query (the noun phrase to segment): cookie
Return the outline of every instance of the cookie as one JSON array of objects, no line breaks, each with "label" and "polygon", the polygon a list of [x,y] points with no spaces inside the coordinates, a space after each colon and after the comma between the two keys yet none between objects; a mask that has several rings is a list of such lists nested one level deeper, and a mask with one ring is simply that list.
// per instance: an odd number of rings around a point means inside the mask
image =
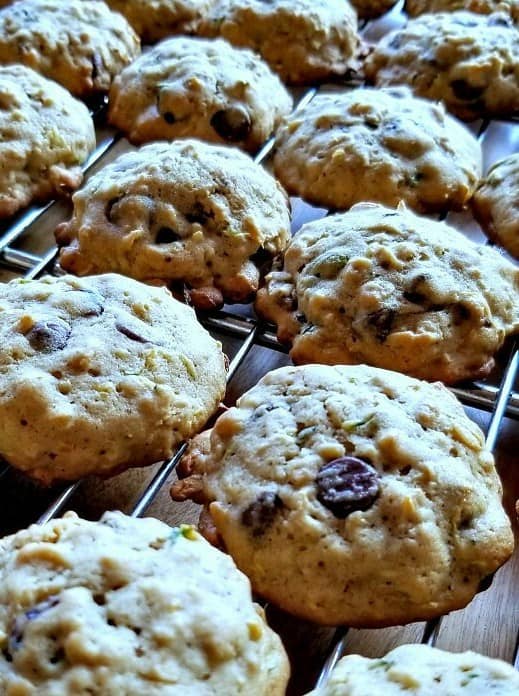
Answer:
[{"label": "cookie", "polygon": [[198,483],[197,499],[206,502],[216,528],[239,568],[249,576],[254,590],[278,606],[303,618],[325,624],[374,627],[428,619],[468,604],[482,579],[508,559],[513,545],[510,523],[501,505],[501,486],[481,430],[467,418],[461,405],[443,385],[424,382],[393,372],[365,366],[339,366],[311,365],[302,367],[284,367],[267,374],[215,423],[209,438],[198,447],[196,438],[188,453],[188,469],[195,478],[182,481],[173,488],[174,497],[182,497],[183,485],[192,491]]},{"label": "cookie", "polygon": [[148,286],[114,274],[80,279],[70,276],[27,281],[16,280],[4,285],[0,302],[0,404],[0,456],[33,478],[47,484],[55,480],[74,479],[92,473],[107,475],[131,466],[142,466],[170,456],[178,443],[198,431],[217,407],[225,391],[226,369],[221,347],[198,323],[192,309],[173,299],[167,290]]},{"label": "cookie", "polygon": [[256,151],[270,135],[280,121],[292,109],[292,99],[282,84],[261,59],[250,51],[233,47],[222,40],[209,40],[185,37],[176,37],[162,42],[128,66],[114,82],[110,93],[109,110],[109,121],[126,133],[131,142],[138,144],[153,140],[194,137],[219,143],[231,143],[250,151]]},{"label": "cookie", "polygon": [[383,691],[388,696],[407,695],[411,692],[415,696],[432,696],[439,693],[450,696],[479,696],[483,694],[494,694],[498,696],[513,696],[519,693],[519,673],[510,665],[500,660],[490,658],[471,651],[460,653],[451,653],[424,645],[411,644],[398,646],[381,659],[371,659],[352,654],[342,658],[334,669],[325,685],[311,692],[306,696],[370,696]]},{"label": "cookie", "polygon": [[395,210],[372,204],[358,204],[347,213],[333,215],[304,225],[293,239],[281,263],[266,278],[266,285],[258,294],[256,308],[259,313],[278,325],[278,339],[291,344],[291,356],[295,363],[323,362],[330,364],[366,363],[429,380],[440,380],[448,383],[486,376],[494,366],[494,356],[508,335],[519,332],[519,269],[493,249],[474,243],[445,223],[420,217],[402,207]]},{"label": "cookie", "polygon": [[488,236],[506,249],[510,254],[519,260],[519,153],[516,153],[494,164],[478,188],[472,202],[472,206],[474,214]]},{"label": "cookie", "polygon": [[111,11],[104,3],[93,0],[70,0],[66,4],[59,0],[19,0],[0,11],[0,63],[22,63],[59,82],[80,99],[107,92],[115,75],[140,53],[139,39],[128,23],[119,13]]},{"label": "cookie", "polygon": [[481,148],[474,136],[461,124],[445,113],[442,106],[414,97],[406,87],[381,90],[359,88],[342,93],[317,95],[309,104],[293,113],[277,132],[274,168],[277,176],[289,192],[317,205],[334,209],[345,209],[358,202],[374,201],[395,207],[401,200],[419,212],[435,212],[462,208],[470,198],[478,183],[481,172]]},{"label": "cookie", "polygon": [[403,27],[390,32],[381,39],[365,62],[365,75],[379,87],[398,84],[408,84],[417,95],[436,101],[443,101],[447,109],[462,119],[469,120],[481,117],[509,117],[519,113],[519,30],[505,14],[484,15],[465,11],[451,12],[426,14],[411,20]]},{"label": "cookie", "polygon": [[210,546],[190,525],[172,528],[155,519],[133,519],[118,512],[106,513],[99,522],[82,521],[73,512],[42,526],[34,525],[0,541],[0,690],[3,694],[45,696],[64,694],[90,694],[94,696],[165,696],[227,694],[258,696],[283,696],[288,674],[287,659],[278,636],[267,627],[262,610],[252,602],[249,582],[237,569],[229,557]]},{"label": "cookie", "polygon": [[199,34],[210,37],[221,36],[234,45],[248,47],[259,53],[275,72],[279,74],[283,81],[294,84],[303,84],[346,75],[357,67],[356,56],[359,45],[356,14],[347,0],[269,0],[217,0],[199,24],[197,30]]},{"label": "cookie", "polygon": [[57,195],[69,193],[80,185],[82,178],[81,166],[95,146],[95,135],[93,123],[86,107],[55,82],[46,79],[24,65],[0,66],[0,157],[2,164],[0,172],[0,217],[10,216],[33,200],[45,200]]},{"label": "cookie", "polygon": [[181,140],[170,143],[154,143],[123,155],[99,171],[74,198],[74,212],[71,220],[60,225],[56,231],[57,242],[63,246],[60,261],[63,268],[79,275],[115,271],[145,281],[160,280],[173,285],[184,284],[192,303],[203,308],[222,305],[224,301],[245,302],[257,290],[260,272],[257,265],[286,248],[290,235],[290,219],[287,196],[270,174],[247,155],[235,149],[191,140]]},{"label": "cookie", "polygon": [[107,4],[115,11],[120,12],[127,20],[144,42],[152,43],[175,34],[183,34],[192,32],[200,20],[207,12],[214,0],[156,0],[152,3],[148,0],[107,0]]},{"label": "cookie", "polygon": [[519,23],[519,4],[518,0],[405,0],[405,10],[411,16],[416,16],[426,13],[455,11],[456,10],[466,10],[477,13],[484,14],[491,14],[495,12],[501,12],[510,16],[516,24]]}]

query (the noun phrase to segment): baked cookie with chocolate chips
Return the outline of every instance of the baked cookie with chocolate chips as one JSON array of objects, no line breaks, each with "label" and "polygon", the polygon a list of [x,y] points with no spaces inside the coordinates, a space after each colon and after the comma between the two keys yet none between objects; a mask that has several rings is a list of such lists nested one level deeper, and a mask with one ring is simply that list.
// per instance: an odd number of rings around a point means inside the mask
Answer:
[{"label": "baked cookie with chocolate chips", "polygon": [[83,177],[81,167],[95,146],[95,134],[92,120],[84,104],[73,98],[63,87],[22,65],[0,65],[0,159],[2,163],[0,174],[0,217],[10,216],[33,200],[45,200],[57,195],[68,194],[79,186]]},{"label": "baked cookie with chocolate chips", "polygon": [[405,11],[412,17],[427,13],[449,12],[450,11],[463,10],[488,15],[496,12],[500,12],[509,15],[516,24],[519,23],[519,0],[405,0]]},{"label": "baked cookie with chocolate chips", "polygon": [[228,556],[213,548],[189,524],[173,528],[155,519],[134,519],[117,512],[105,513],[99,522],[86,521],[71,513],[42,525],[34,525],[0,541],[0,693],[38,696],[88,694],[95,696],[160,696],[201,695],[283,696],[288,678],[288,662],[281,641],[266,623],[262,609],[252,602],[249,582]]},{"label": "baked cookie with chocolate chips", "polygon": [[346,75],[357,67],[356,55],[359,47],[356,13],[347,0],[262,0],[217,0],[198,25],[197,32],[203,36],[212,37],[220,36],[236,46],[247,47],[259,53],[284,82],[295,84],[306,84]]},{"label": "baked cookie with chocolate chips", "polygon": [[266,279],[266,286],[258,293],[256,308],[261,315],[277,324],[279,340],[292,344],[291,357],[297,363],[366,363],[429,380],[440,380],[448,383],[487,375],[494,365],[494,356],[507,336],[519,332],[519,269],[493,249],[474,243],[445,223],[420,217],[401,207],[395,210],[372,204],[358,204],[347,213],[333,215],[304,225],[293,239],[285,254],[283,267],[280,259]]},{"label": "baked cookie with chocolate chips", "polygon": [[519,693],[519,673],[509,664],[501,660],[493,659],[471,651],[460,653],[451,653],[421,644],[407,644],[393,649],[381,659],[371,659],[355,654],[348,655],[340,660],[324,685],[310,692],[307,696],[371,696],[382,692],[388,696],[407,696],[411,691],[414,696],[431,696],[439,693],[451,696],[478,696],[485,694],[500,696],[514,696]]},{"label": "baked cookie with chocolate chips", "polygon": [[519,260],[519,153],[516,153],[494,164],[481,183],[474,196],[472,203],[472,208],[476,218],[488,236],[506,249],[513,256]]},{"label": "baked cookie with chocolate chips", "polygon": [[436,101],[443,101],[447,109],[460,118],[467,120],[483,117],[509,117],[519,113],[519,30],[508,16],[499,13],[487,15],[461,11],[426,14],[411,20],[403,27],[390,32],[381,39],[367,59],[364,66],[366,76],[379,87],[400,84],[408,84],[417,95]]},{"label": "baked cookie with chocolate chips", "polygon": [[155,0],[151,2],[147,0],[105,0],[112,10],[119,12],[126,18],[135,31],[145,43],[153,43],[164,38],[177,34],[187,34],[193,31],[201,19],[208,11],[215,0]]},{"label": "baked cookie with chocolate chips", "polygon": [[173,497],[182,499],[184,491],[207,504],[214,525],[235,562],[250,578],[254,591],[282,608],[308,620],[331,625],[376,627],[428,619],[468,604],[483,578],[497,569],[511,554],[513,541],[510,524],[501,504],[501,486],[481,430],[467,418],[461,405],[443,385],[425,383],[397,373],[366,366],[288,366],[269,373],[217,420],[210,434],[190,446],[186,467],[193,476],[174,485]]},{"label": "baked cookie with chocolate chips", "polygon": [[80,275],[113,271],[145,281],[162,281],[175,287],[184,283],[192,304],[202,308],[222,305],[224,301],[245,302],[257,290],[261,265],[285,248],[290,237],[290,218],[287,196],[272,176],[246,154],[235,149],[194,140],[180,140],[172,143],[151,143],[137,151],[125,153],[98,172],[74,198],[74,212],[71,220],[60,225],[56,231],[57,242],[63,246],[59,260],[64,269]]},{"label": "baked cookie with chocolate chips", "polygon": [[85,98],[107,92],[114,77],[141,52],[139,39],[127,21],[117,12],[111,11],[105,3],[94,0],[70,0],[65,3],[60,0],[19,0],[0,11],[0,63],[21,63],[60,83],[76,96]]},{"label": "baked cookie with chocolate chips", "polygon": [[0,409],[0,456],[32,478],[47,484],[55,480],[76,479],[88,474],[108,475],[132,466],[142,466],[170,456],[180,442],[196,433],[216,409],[225,391],[226,374],[225,359],[220,346],[197,321],[192,309],[173,299],[166,289],[153,287],[113,274],[80,279],[70,276],[37,280],[14,280],[4,285],[0,302]]},{"label": "baked cookie with chocolate chips", "polygon": [[256,151],[270,135],[280,121],[292,109],[292,99],[278,78],[259,57],[248,50],[235,48],[224,41],[184,37],[176,37],[162,42],[128,66],[114,82],[110,93],[109,110],[109,121],[126,133],[131,142],[138,144],[153,140],[194,137],[213,142],[234,144],[248,151]]},{"label": "baked cookie with chocolate chips", "polygon": [[462,208],[472,196],[481,175],[481,148],[474,136],[462,125],[446,113],[442,106],[413,96],[407,88],[380,89],[360,88],[341,93],[317,95],[311,102],[288,117],[277,133],[274,163],[275,173],[288,191],[316,205],[334,209],[345,209],[358,202],[374,201],[395,207],[401,200],[419,212],[436,212]]}]

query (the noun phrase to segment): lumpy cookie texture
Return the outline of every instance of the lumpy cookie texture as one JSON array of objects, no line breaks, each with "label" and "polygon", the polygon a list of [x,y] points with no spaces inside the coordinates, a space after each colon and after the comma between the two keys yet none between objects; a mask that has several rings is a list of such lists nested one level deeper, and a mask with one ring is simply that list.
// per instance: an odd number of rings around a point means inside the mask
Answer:
[{"label": "lumpy cookie texture", "polygon": [[74,0],[64,3],[60,0],[19,0],[0,11],[0,63],[22,63],[60,83],[76,96],[83,98],[107,92],[114,76],[140,53],[139,39],[128,23],[119,13],[111,11],[104,2],[92,0]]},{"label": "lumpy cookie texture", "polygon": [[462,125],[446,113],[442,106],[413,96],[407,88],[380,89],[360,88],[337,94],[317,95],[311,102],[288,117],[277,133],[274,166],[276,174],[289,192],[317,205],[334,209],[345,209],[358,202],[373,201],[395,206],[402,200],[421,213],[462,208],[473,194],[481,173],[481,149],[475,137]]},{"label": "lumpy cookie texture", "polygon": [[365,75],[379,87],[398,84],[408,84],[418,96],[443,101],[447,109],[462,119],[470,120],[480,117],[508,117],[519,113],[519,30],[506,15],[499,13],[487,15],[461,11],[426,14],[411,20],[403,27],[390,32],[381,39],[365,62]]},{"label": "lumpy cookie texture", "polygon": [[5,285],[0,302],[0,420],[0,453],[10,464],[45,484],[60,479],[74,479],[90,473],[105,475],[133,466],[147,465],[169,456],[179,442],[197,432],[217,407],[225,391],[225,360],[220,346],[197,322],[193,310],[173,299],[167,290],[148,286],[115,274],[79,279],[70,276],[27,281],[15,280]]},{"label": "lumpy cookie texture", "polygon": [[2,164],[0,171],[0,217],[10,216],[34,199],[44,200],[54,195],[67,194],[78,187],[82,179],[81,166],[95,146],[95,134],[92,120],[85,106],[74,98],[58,84],[44,78],[29,68],[21,65],[0,66],[0,157]]},{"label": "lumpy cookie texture", "polygon": [[476,217],[489,237],[501,245],[515,258],[519,260],[519,153],[516,153],[494,164],[481,183],[475,194],[472,204],[473,211]]},{"label": "lumpy cookie texture", "polygon": [[287,660],[279,638],[267,627],[262,611],[251,601],[250,584],[226,555],[213,548],[188,525],[173,529],[155,519],[132,519],[118,512],[106,513],[98,523],[81,520],[72,513],[41,526],[34,525],[0,541],[0,692],[22,696],[66,696],[89,693],[93,696],[169,696],[229,694],[259,696],[282,696],[288,676]]},{"label": "lumpy cookie texture", "polygon": [[208,505],[209,514],[229,553],[250,579],[254,590],[284,609],[309,620],[331,625],[382,626],[430,618],[466,605],[477,591],[479,582],[507,559],[512,549],[511,527],[501,504],[501,486],[481,430],[465,416],[463,408],[443,385],[426,383],[392,372],[364,366],[310,366],[281,368],[270,373],[239,399],[236,406],[219,417],[209,435],[197,436],[190,447],[182,468],[192,475],[173,486],[173,497],[182,499],[184,490]]},{"label": "lumpy cookie texture", "polygon": [[482,694],[494,694],[498,696],[513,696],[519,692],[519,674],[512,666],[500,660],[490,658],[471,651],[460,653],[451,653],[424,645],[413,644],[399,646],[380,659],[371,659],[356,655],[349,655],[340,660],[332,672],[326,684],[311,692],[306,696],[370,696],[383,690],[387,696],[395,696],[412,693],[418,696],[436,696],[440,693],[452,696],[478,696]]},{"label": "lumpy cookie texture", "polygon": [[256,151],[292,107],[292,99],[278,78],[259,57],[248,50],[235,48],[224,41],[184,37],[176,37],[160,43],[125,69],[115,81],[110,93],[109,120],[126,133],[131,141],[137,144],[152,140],[194,137],[219,143],[233,144],[250,151]]},{"label": "lumpy cookie texture", "polygon": [[225,301],[246,301],[257,290],[261,263],[286,248],[290,235],[290,219],[287,196],[276,181],[247,155],[236,149],[190,140],[146,145],[138,151],[124,154],[90,178],[87,184],[74,198],[74,212],[71,220],[60,225],[56,233],[58,243],[63,245],[60,258],[62,267],[79,275],[115,271],[146,281],[161,280],[167,283],[185,283],[187,292],[193,304],[204,307],[221,304]]},{"label": "lumpy cookie texture", "polygon": [[107,0],[107,4],[114,10],[123,14],[137,34],[147,43],[152,43],[172,35],[188,33],[194,30],[200,20],[208,11],[215,0],[152,0]]},{"label": "lumpy cookie texture", "polygon": [[297,0],[217,0],[198,25],[196,32],[209,37],[221,36],[234,45],[247,47],[257,51],[270,66],[285,82],[302,84],[344,75],[357,67],[356,56],[359,44],[356,14],[347,0]]},{"label": "lumpy cookie texture", "polygon": [[425,13],[444,12],[462,10],[483,14],[491,14],[495,12],[500,12],[509,15],[516,24],[519,22],[519,0],[405,0],[405,9],[408,14],[412,16],[417,16]]},{"label": "lumpy cookie texture", "polygon": [[277,324],[279,340],[292,344],[291,357],[296,363],[367,363],[424,379],[450,382],[487,375],[494,365],[494,356],[507,336],[519,332],[519,269],[495,250],[472,242],[445,223],[420,217],[401,207],[395,210],[372,204],[358,204],[347,213],[334,215],[304,225],[291,241],[283,259],[278,259],[258,295],[256,308],[260,314]]}]

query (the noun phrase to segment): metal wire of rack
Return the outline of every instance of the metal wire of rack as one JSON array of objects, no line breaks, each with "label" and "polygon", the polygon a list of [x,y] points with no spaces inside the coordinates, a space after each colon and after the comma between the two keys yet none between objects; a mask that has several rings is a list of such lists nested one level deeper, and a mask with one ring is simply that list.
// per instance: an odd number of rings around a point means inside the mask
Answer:
[{"label": "metal wire of rack", "polygon": [[[498,384],[481,381],[451,388],[456,396],[466,405],[491,413],[486,439],[488,447],[493,450],[498,440],[499,431],[505,417],[519,419],[519,393],[513,390],[519,366],[519,350],[517,342],[510,342],[504,358],[505,366]],[[0,235],[0,268],[6,268],[27,278],[35,278],[46,272],[52,272],[57,254],[54,244],[40,256],[16,247],[16,243],[55,206],[55,201],[41,206],[34,206],[18,217],[14,223]],[[240,342],[240,346],[229,366],[228,383],[253,348],[257,346],[286,353],[286,347],[278,342],[274,329],[250,315],[243,316],[228,310],[221,310],[204,317],[203,322],[208,330],[230,336]],[[183,444],[173,457],[161,463],[154,475],[132,507],[131,514],[136,517],[141,516],[150,506],[176,466],[185,448]],[[341,627],[336,630],[330,651],[322,667],[317,682],[317,687],[325,684],[332,669],[346,650],[348,641],[348,627]],[[61,491],[38,519],[38,523],[42,524],[58,516],[83,483],[79,480]],[[86,173],[108,153],[120,137],[115,134],[102,140],[84,167]],[[429,645],[435,645],[440,633],[442,622],[441,618],[426,623],[420,641]],[[258,162],[265,162],[274,146],[271,138],[254,159]],[[299,102],[298,109],[312,99],[319,90],[311,89],[305,93]],[[519,629],[514,654],[514,664],[519,669]],[[487,124],[480,128],[479,137],[483,138]],[[0,478],[8,471],[8,467],[0,468]]]}]

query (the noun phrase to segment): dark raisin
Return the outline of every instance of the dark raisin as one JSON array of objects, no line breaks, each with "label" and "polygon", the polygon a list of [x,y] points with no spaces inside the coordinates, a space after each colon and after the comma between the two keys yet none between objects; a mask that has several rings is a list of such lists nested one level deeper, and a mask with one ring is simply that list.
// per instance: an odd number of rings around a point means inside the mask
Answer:
[{"label": "dark raisin", "polygon": [[172,112],[168,111],[162,114],[163,119],[169,124],[171,125],[175,123],[176,121],[175,115]]},{"label": "dark raisin", "polygon": [[88,297],[84,307],[81,307],[81,316],[86,317],[95,316],[99,316],[103,314],[104,310],[104,299],[98,292],[87,290],[83,290],[84,294]]},{"label": "dark raisin", "polygon": [[277,513],[283,504],[278,495],[272,492],[263,492],[258,496],[257,500],[252,503],[242,512],[241,519],[242,524],[251,528],[253,536],[257,537],[263,535],[273,523]]},{"label": "dark raisin", "polygon": [[485,90],[485,87],[470,85],[463,78],[451,81],[450,86],[455,96],[459,99],[465,101],[474,101],[481,97],[481,96]]},{"label": "dark raisin", "polygon": [[236,142],[245,140],[250,133],[252,126],[250,117],[246,110],[239,106],[229,106],[228,108],[217,111],[211,118],[210,123],[216,132],[225,140]]},{"label": "dark raisin", "polygon": [[143,336],[132,329],[118,322],[117,322],[115,326],[117,330],[130,339],[137,342],[142,343],[151,343],[153,342]]},{"label": "dark raisin", "polygon": [[317,492],[317,499],[339,519],[343,519],[353,512],[367,510],[373,505],[380,493],[380,480],[377,472],[367,463],[357,458],[348,456],[336,459],[322,466],[319,471],[316,478]]},{"label": "dark raisin", "polygon": [[71,333],[71,328],[68,323],[59,319],[49,321],[38,321],[33,326],[25,335],[31,346],[34,350],[42,352],[49,352],[63,349],[66,345]]},{"label": "dark raisin", "polygon": [[182,239],[182,237],[169,227],[163,226],[158,231],[155,238],[155,244],[167,244],[178,241]]},{"label": "dark raisin", "polygon": [[367,320],[369,324],[375,328],[376,337],[380,342],[384,342],[391,331],[392,326],[395,315],[395,311],[390,309],[382,309],[369,314]]},{"label": "dark raisin", "polygon": [[201,203],[197,202],[192,206],[191,210],[185,213],[185,217],[188,222],[192,224],[197,223],[201,225],[205,225],[214,215],[213,211],[206,211]]},{"label": "dark raisin", "polygon": [[471,315],[469,308],[465,304],[457,303],[452,306],[452,312],[453,318],[455,325],[458,325],[465,321],[469,319]]}]

